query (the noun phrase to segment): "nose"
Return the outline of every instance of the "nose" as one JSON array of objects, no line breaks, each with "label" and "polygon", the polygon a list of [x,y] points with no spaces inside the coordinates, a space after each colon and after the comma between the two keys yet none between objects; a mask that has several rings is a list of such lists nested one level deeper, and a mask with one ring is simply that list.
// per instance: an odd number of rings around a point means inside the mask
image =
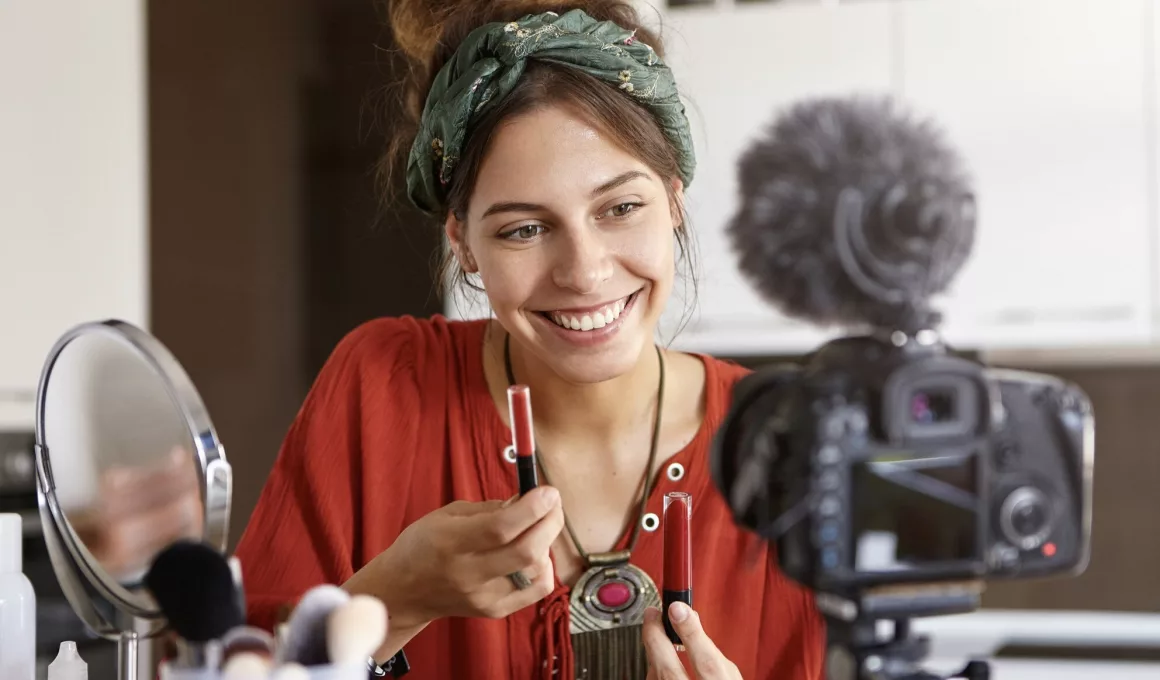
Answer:
[{"label": "nose", "polygon": [[610,250],[597,231],[587,227],[561,230],[563,238],[557,241],[558,246],[553,271],[553,281],[560,287],[570,289],[581,294],[588,294],[597,292],[601,285],[613,276],[613,263]]}]

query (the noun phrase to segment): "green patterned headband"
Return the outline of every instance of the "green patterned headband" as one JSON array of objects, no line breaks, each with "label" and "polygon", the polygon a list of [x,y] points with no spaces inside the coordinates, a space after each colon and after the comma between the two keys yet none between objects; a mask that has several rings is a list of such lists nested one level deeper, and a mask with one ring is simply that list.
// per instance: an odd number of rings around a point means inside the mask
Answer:
[{"label": "green patterned headband", "polygon": [[516,87],[529,58],[572,67],[612,84],[638,100],[652,112],[665,135],[677,151],[680,176],[686,186],[691,182],[696,161],[688,122],[671,72],[651,47],[635,39],[635,34],[611,22],[599,22],[579,9],[559,15],[553,12],[526,16],[514,23],[489,23],[473,31],[437,75],[427,98],[419,130],[408,158],[407,179],[409,199],[420,209],[438,217],[446,208],[446,186],[458,160],[469,128]]}]

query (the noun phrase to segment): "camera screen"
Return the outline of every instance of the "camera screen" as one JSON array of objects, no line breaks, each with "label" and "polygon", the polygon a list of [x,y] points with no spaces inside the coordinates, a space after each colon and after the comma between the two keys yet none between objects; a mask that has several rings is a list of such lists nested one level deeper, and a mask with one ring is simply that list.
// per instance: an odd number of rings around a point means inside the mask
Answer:
[{"label": "camera screen", "polygon": [[952,421],[956,418],[955,399],[955,394],[952,390],[938,389],[918,390],[913,393],[910,400],[910,414],[912,422],[920,424],[934,424]]},{"label": "camera screen", "polygon": [[973,453],[917,457],[909,454],[878,456],[853,467],[851,520],[855,553],[853,566],[859,572],[892,571],[920,568],[938,563],[970,561],[979,558],[978,527],[980,511],[978,492],[980,482],[978,456]]}]

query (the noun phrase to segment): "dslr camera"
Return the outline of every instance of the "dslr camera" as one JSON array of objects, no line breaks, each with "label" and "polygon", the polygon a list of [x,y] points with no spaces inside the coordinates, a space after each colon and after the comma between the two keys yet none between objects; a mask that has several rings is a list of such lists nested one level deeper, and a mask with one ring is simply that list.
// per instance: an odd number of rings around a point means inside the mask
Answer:
[{"label": "dslr camera", "polygon": [[[738,522],[774,543],[780,567],[787,576],[836,602],[866,603],[865,593],[897,585],[979,583],[989,579],[1033,577],[1082,572],[1089,557],[1094,424],[1091,402],[1077,386],[1051,376],[989,367],[953,351],[938,333],[941,316],[930,300],[947,289],[974,245],[976,202],[964,165],[933,123],[915,120],[888,99],[819,99],[800,103],[781,115],[739,162],[740,207],[727,228],[743,273],[764,298],[790,317],[852,330],[798,361],[759,369],[736,385],[731,411],[717,433],[712,456],[712,476]],[[845,617],[901,618],[969,610],[978,604],[978,591],[967,590],[958,603],[943,596],[893,598],[890,610],[848,612]]]},{"label": "dslr camera", "polygon": [[819,592],[847,593],[888,584],[1041,576],[1082,570],[1089,553],[1093,416],[1088,398],[1074,386],[1045,375],[993,369],[950,354],[933,334],[896,332],[886,336],[845,337],[822,346],[801,366],[776,367],[751,374],[736,386],[732,411],[718,433],[714,478],[733,508],[736,521],[776,542],[780,566],[789,577]]}]

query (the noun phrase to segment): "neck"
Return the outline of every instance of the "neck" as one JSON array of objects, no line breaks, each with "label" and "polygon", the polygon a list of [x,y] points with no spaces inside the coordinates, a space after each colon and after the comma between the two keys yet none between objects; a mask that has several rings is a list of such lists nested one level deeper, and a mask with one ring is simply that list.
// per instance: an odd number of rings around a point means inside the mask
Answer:
[{"label": "neck", "polygon": [[[564,379],[531,353],[524,350],[513,340],[510,347],[512,368],[516,382],[530,386],[537,437],[544,434],[554,440],[610,446],[630,434],[639,432],[642,421],[650,424],[649,433],[655,417],[660,366],[655,345],[646,345],[630,370],[612,379],[597,383],[578,384]],[[504,360],[504,344],[507,333],[495,322],[486,342],[488,361],[496,367],[491,373],[498,377],[499,394],[503,394],[508,384]]]}]

